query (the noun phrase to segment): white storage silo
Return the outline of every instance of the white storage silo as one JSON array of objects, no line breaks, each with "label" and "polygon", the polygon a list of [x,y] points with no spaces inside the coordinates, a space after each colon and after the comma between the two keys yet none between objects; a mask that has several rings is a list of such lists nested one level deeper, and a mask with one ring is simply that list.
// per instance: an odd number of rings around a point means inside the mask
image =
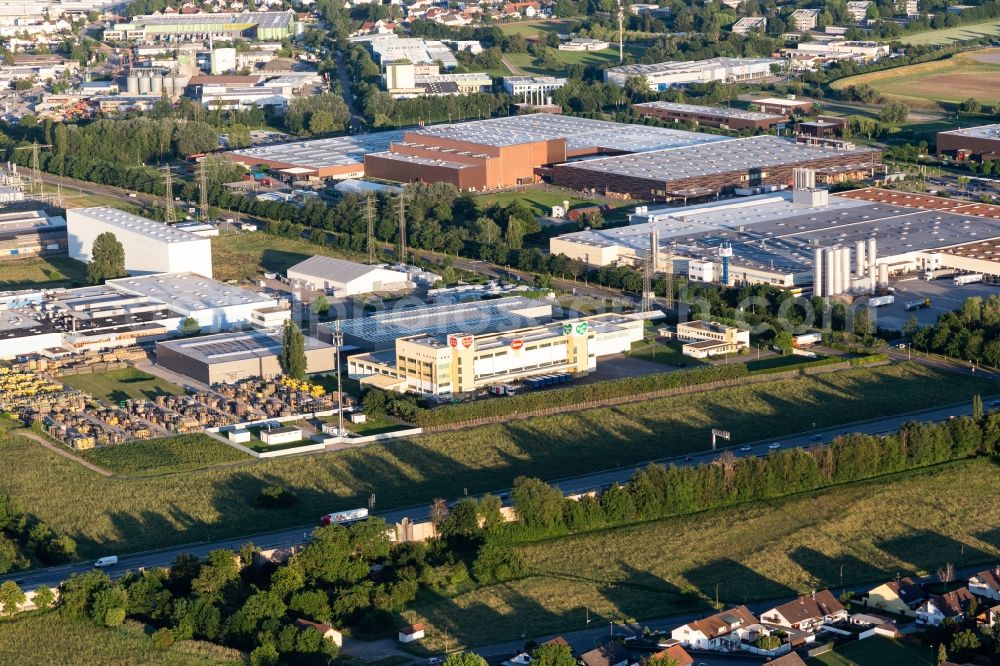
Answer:
[{"label": "white storage silo", "polygon": [[823,270],[823,248],[816,247],[814,250],[813,259],[814,266],[813,269],[813,295],[822,297],[824,295]]},{"label": "white storage silo", "polygon": [[139,91],[139,95],[148,95],[151,89],[150,80],[149,76],[141,76],[138,81]]},{"label": "white storage silo", "polygon": [[158,96],[162,94],[163,90],[163,79],[160,75],[155,75],[150,78],[150,93]]},{"label": "white storage silo", "polygon": [[845,293],[850,292],[851,264],[850,259],[850,251],[849,247],[845,247],[840,250],[841,268],[841,276],[840,293]]},{"label": "white storage silo", "polygon": [[836,259],[836,250],[833,248],[827,248],[824,252],[824,263],[825,267],[824,278],[825,285],[824,290],[825,295],[829,296],[837,294],[839,263]]},{"label": "white storage silo", "polygon": [[137,95],[139,92],[139,79],[138,75],[134,74],[130,74],[127,78],[126,85],[127,95]]}]

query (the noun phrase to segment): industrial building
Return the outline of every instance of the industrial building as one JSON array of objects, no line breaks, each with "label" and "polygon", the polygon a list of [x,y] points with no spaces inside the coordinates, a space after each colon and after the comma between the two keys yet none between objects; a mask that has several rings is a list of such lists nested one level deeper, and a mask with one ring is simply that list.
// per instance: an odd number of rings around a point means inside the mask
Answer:
[{"label": "industrial building", "polygon": [[750,331],[719,323],[700,320],[688,322],[679,322],[676,327],[675,337],[684,343],[682,347],[682,354],[696,358],[704,358],[738,352],[739,350],[748,348],[750,343]]},{"label": "industrial building", "polygon": [[406,61],[416,64],[438,64],[446,70],[451,70],[458,66],[457,58],[444,42],[433,40],[425,40],[419,37],[407,38],[401,37],[393,33],[384,35],[367,35],[350,38],[351,42],[364,44],[371,50],[375,60],[382,65],[392,62]]},{"label": "industrial building", "polygon": [[987,125],[940,132],[937,135],[936,149],[937,153],[963,159],[974,158],[980,160],[992,160],[1000,158],[1000,124]]},{"label": "industrial building", "polygon": [[288,308],[269,296],[221,283],[199,275],[185,274],[165,274],[110,280],[105,285],[53,291],[32,290],[0,293],[0,359],[32,354],[56,355],[74,351],[103,350],[135,344],[148,344],[178,335],[185,319],[193,317],[205,333],[245,327],[263,317],[258,312],[279,309],[287,314]]},{"label": "industrial building", "polygon": [[727,83],[760,79],[771,76],[771,65],[780,64],[781,60],[758,58],[734,58],[722,57],[696,61],[670,61],[653,64],[637,64],[617,66],[604,70],[605,82],[611,84],[624,87],[628,79],[634,77],[644,77],[650,89],[654,91],[662,91],[675,87],[681,87],[696,83],[722,82]]},{"label": "industrial building", "polygon": [[995,206],[872,188],[831,195],[817,188],[807,175],[798,189],[682,208],[637,208],[628,227],[582,231],[552,238],[549,249],[594,265],[641,265],[649,260],[655,234],[654,264],[664,271],[687,275],[690,280],[737,285],[764,283],[785,287],[813,286],[813,294],[826,297],[846,293],[868,293],[887,284],[892,275],[942,269],[983,274],[989,280],[1000,276],[1000,246],[1000,206]]},{"label": "industrial building", "polygon": [[282,12],[258,12],[244,11],[235,13],[161,14],[134,16],[128,23],[118,23],[104,31],[103,38],[107,41],[151,42],[158,41],[182,41],[214,39],[221,41],[242,38],[258,41],[274,40],[281,41],[301,31],[301,24],[297,23],[294,11],[290,10]]},{"label": "industrial building", "polygon": [[813,168],[825,182],[869,178],[881,170],[880,151],[846,144],[844,150],[807,145],[791,139],[772,136],[746,137],[634,154],[558,164],[550,170],[553,184],[574,189],[592,189],[603,194],[661,201],[687,200],[728,195],[740,188],[751,188],[769,185],[791,185],[793,170],[802,167]]},{"label": "industrial building", "polygon": [[513,186],[537,182],[540,177],[537,170],[541,167],[588,155],[632,153],[720,141],[722,137],[670,129],[634,125],[624,126],[618,123],[543,113],[467,122],[437,125],[418,130],[404,132],[401,140],[391,143],[387,151],[367,154],[365,158],[365,172],[369,177],[404,182],[415,181],[450,182],[460,189],[478,190]]},{"label": "industrial building", "polygon": [[763,32],[766,28],[767,22],[767,18],[762,16],[751,16],[738,19],[731,28],[732,33],[745,36],[752,32]]},{"label": "industrial building", "polygon": [[394,351],[358,354],[347,357],[348,375],[366,385],[389,390],[435,395],[463,394],[491,386],[554,373],[580,374],[595,371],[598,357],[628,351],[633,343],[643,339],[644,318],[638,315],[623,315],[611,313],[500,333],[478,334],[459,330],[445,335],[422,334],[396,339]]},{"label": "industrial building", "polygon": [[110,280],[105,285],[123,294],[129,294],[168,304],[170,308],[196,320],[204,332],[222,331],[243,326],[252,321],[256,310],[278,307],[278,300],[270,296],[213,280],[198,274],[184,272],[182,273],[159,274]]},{"label": "industrial building", "polygon": [[761,112],[782,114],[786,116],[790,116],[794,114],[806,114],[811,112],[813,104],[809,101],[785,98],[759,98],[751,101],[750,104],[755,107]]},{"label": "industrial building", "polygon": [[[429,306],[414,300],[401,301],[388,310],[369,316],[343,320],[340,324],[346,346],[366,351],[393,349],[396,339],[420,335],[441,336],[459,330],[474,334],[486,334],[531,327],[551,321],[552,315],[552,304],[518,296],[461,303],[450,303]],[[318,336],[322,340],[331,340],[333,328],[332,324],[319,324]]]},{"label": "industrial building", "polygon": [[67,255],[67,239],[66,220],[60,216],[50,216],[43,210],[27,210],[12,212],[0,212],[0,261],[39,256]]},{"label": "industrial building", "polygon": [[286,275],[292,285],[305,287],[312,290],[326,291],[339,298],[380,291],[398,291],[410,287],[409,274],[377,265],[367,265],[346,260],[323,256],[314,256],[288,268]]},{"label": "industrial building", "polygon": [[653,101],[644,103],[634,104],[633,108],[638,115],[676,122],[690,122],[695,124],[739,130],[745,129],[766,130],[787,120],[785,116],[733,108],[717,107],[662,101]]},{"label": "industrial building", "polygon": [[212,274],[211,240],[150,219],[108,207],[92,207],[67,210],[67,228],[69,256],[83,262],[91,261],[93,241],[101,234],[107,232],[114,234],[124,247],[126,271],[132,275],[191,272],[210,278]]},{"label": "industrial building", "polygon": [[803,32],[811,30],[816,27],[820,13],[819,9],[804,8],[793,11],[790,17],[790,23],[798,31]]},{"label": "industrial building", "polygon": [[[207,384],[230,383],[252,377],[270,377],[282,374],[279,358],[282,344],[280,331],[274,334],[263,331],[243,331],[160,342],[156,344],[157,364],[175,372]],[[307,335],[305,339],[305,351],[308,373],[329,372],[335,368],[334,348]]]},{"label": "industrial building", "polygon": [[552,92],[561,88],[567,83],[568,79],[549,76],[508,76],[503,78],[503,89],[510,95],[522,98],[524,102],[532,101],[539,103]]},{"label": "industrial building", "polygon": [[385,65],[382,79],[385,90],[396,98],[404,98],[425,95],[441,95],[468,94],[480,92],[491,92],[493,81],[489,74],[482,72],[452,73],[441,73],[437,65],[418,65],[408,61],[389,63]]},{"label": "industrial building", "polygon": [[399,141],[403,136],[403,131],[386,131],[303,141],[296,141],[231,151],[222,154],[232,161],[248,167],[265,166],[294,177],[313,176],[319,178],[347,179],[365,177],[365,154],[387,151],[391,143]]}]

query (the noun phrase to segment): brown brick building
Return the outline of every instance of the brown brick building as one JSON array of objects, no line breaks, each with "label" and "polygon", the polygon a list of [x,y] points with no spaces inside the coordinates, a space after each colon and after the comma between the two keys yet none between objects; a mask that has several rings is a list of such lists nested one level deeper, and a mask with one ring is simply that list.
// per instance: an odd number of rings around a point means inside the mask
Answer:
[{"label": "brown brick building", "polygon": [[988,125],[941,132],[937,133],[937,153],[964,159],[973,158],[979,159],[992,160],[1000,158],[1000,124]]},{"label": "brown brick building", "polygon": [[716,107],[661,101],[634,104],[633,108],[638,115],[676,122],[692,122],[696,124],[714,127],[723,127],[735,130],[751,129],[764,130],[786,121],[786,116],[732,108]]}]

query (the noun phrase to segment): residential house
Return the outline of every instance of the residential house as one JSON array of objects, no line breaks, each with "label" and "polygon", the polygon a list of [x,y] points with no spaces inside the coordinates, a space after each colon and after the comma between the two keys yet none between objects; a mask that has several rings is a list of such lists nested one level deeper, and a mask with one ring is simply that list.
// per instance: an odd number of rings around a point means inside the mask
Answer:
[{"label": "residential house", "polygon": [[1000,600],[1000,564],[993,569],[980,572],[969,578],[968,588],[973,594],[993,600]]},{"label": "residential house", "polygon": [[825,624],[846,620],[848,612],[829,590],[822,590],[776,607],[762,614],[761,618],[762,622],[805,631],[814,631]]},{"label": "residential house", "polygon": [[926,599],[922,587],[911,578],[906,577],[901,579],[883,584],[869,591],[867,597],[867,606],[903,615],[910,613]]},{"label": "residential house", "polygon": [[608,645],[602,646],[583,654],[579,658],[579,663],[583,666],[626,666],[629,662],[628,654],[624,647],[616,643],[613,643]]},{"label": "residential house", "polygon": [[771,661],[767,662],[767,666],[806,666],[805,662],[796,652],[791,652]]},{"label": "residential house", "polygon": [[523,16],[527,18],[532,18],[540,14],[541,6],[539,2],[533,0],[526,2],[514,2],[508,3],[503,6],[503,11],[506,16]]},{"label": "residential house", "polygon": [[676,666],[693,666],[694,661],[690,654],[679,644],[676,644],[652,655],[651,659],[664,658],[668,658],[672,659]]},{"label": "residential house", "polygon": [[687,648],[730,651],[739,649],[740,641],[749,636],[749,628],[759,622],[746,606],[739,606],[702,619],[686,624],[672,630],[671,637]]},{"label": "residential house", "polygon": [[340,647],[343,645],[342,633],[334,629],[329,625],[322,623],[314,622],[301,618],[295,620],[294,625],[300,628],[312,628],[319,632],[322,637]]},{"label": "residential house", "polygon": [[402,643],[408,643],[423,639],[425,636],[425,626],[422,624],[413,624],[400,629],[398,633],[398,640]]},{"label": "residential house", "polygon": [[1000,605],[996,605],[988,610],[986,618],[988,625],[992,626],[996,624],[1000,623]]},{"label": "residential house", "polygon": [[930,595],[917,609],[916,617],[919,624],[940,625],[946,618],[961,619],[964,615],[974,597],[967,587],[963,587],[943,595]]}]

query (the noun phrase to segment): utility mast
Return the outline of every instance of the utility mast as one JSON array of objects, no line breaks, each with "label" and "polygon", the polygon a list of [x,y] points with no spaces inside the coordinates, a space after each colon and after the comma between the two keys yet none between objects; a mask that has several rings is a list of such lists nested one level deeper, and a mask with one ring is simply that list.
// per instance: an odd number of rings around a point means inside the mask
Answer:
[{"label": "utility mast", "polygon": [[404,193],[400,193],[398,200],[399,224],[399,246],[398,259],[400,264],[407,264],[407,244],[406,231],[405,210]]},{"label": "utility mast", "polygon": [[39,195],[43,193],[43,184],[41,180],[40,167],[40,148],[52,148],[51,144],[39,144],[37,141],[30,146],[23,146],[15,150],[32,150],[32,160],[29,187],[30,194],[36,195],[36,187]]},{"label": "utility mast", "polygon": [[617,15],[619,26],[619,63],[623,64],[623,30],[624,12],[621,0],[617,0]]},{"label": "utility mast", "polygon": [[664,261],[665,292],[664,305],[667,309],[672,309],[675,307],[674,298],[674,281],[672,244],[667,243],[666,254]]},{"label": "utility mast", "polygon": [[203,158],[199,163],[199,192],[200,200],[199,204],[200,212],[200,221],[205,222],[209,221],[209,208],[207,184],[207,175],[206,158]]},{"label": "utility mast", "polygon": [[366,199],[367,235],[367,239],[366,243],[368,256],[368,262],[371,266],[376,263],[376,252],[374,226],[374,216],[372,195],[369,195]]},{"label": "utility mast", "polygon": [[176,223],[176,218],[174,206],[172,178],[172,171],[170,165],[165,165],[163,169],[165,173],[165,195],[166,205],[164,217],[164,222],[168,224]]}]

